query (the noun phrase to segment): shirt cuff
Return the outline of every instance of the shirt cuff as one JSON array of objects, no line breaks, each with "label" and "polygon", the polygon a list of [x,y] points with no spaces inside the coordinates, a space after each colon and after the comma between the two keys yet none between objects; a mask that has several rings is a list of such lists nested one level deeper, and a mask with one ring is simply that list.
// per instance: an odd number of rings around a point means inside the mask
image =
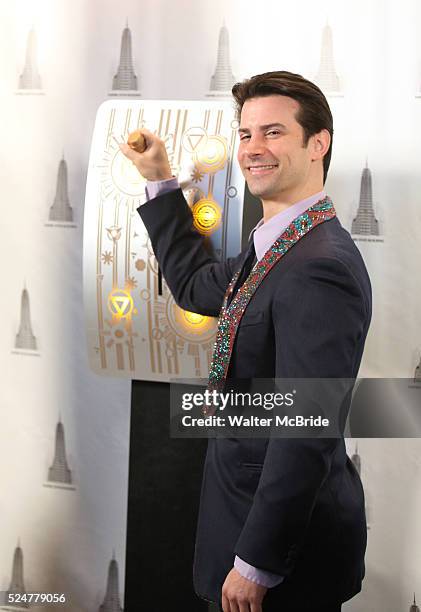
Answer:
[{"label": "shirt cuff", "polygon": [[165,180],[151,181],[147,181],[145,190],[146,194],[146,197],[148,201],[154,198],[179,188],[178,178],[174,177]]},{"label": "shirt cuff", "polygon": [[284,580],[284,577],[257,568],[244,561],[239,557],[235,555],[234,565],[235,569],[240,573],[240,575],[249,580],[267,588],[271,588],[276,586]]}]

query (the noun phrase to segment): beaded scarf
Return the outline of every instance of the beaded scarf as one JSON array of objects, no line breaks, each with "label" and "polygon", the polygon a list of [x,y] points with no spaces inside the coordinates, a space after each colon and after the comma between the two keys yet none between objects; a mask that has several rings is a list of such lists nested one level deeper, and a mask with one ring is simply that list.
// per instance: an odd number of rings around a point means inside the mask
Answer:
[{"label": "beaded scarf", "polygon": [[232,292],[241,271],[241,267],[234,275],[226,291],[219,317],[216,339],[213,356],[210,368],[208,389],[222,390],[227,374],[235,338],[240,321],[251,298],[265,277],[277,262],[305,235],[318,225],[335,217],[336,213],[332,202],[328,196],[316,203],[295,219],[291,223],[272,245],[260,261],[255,264],[248,277],[230,304],[227,307],[228,298]]}]

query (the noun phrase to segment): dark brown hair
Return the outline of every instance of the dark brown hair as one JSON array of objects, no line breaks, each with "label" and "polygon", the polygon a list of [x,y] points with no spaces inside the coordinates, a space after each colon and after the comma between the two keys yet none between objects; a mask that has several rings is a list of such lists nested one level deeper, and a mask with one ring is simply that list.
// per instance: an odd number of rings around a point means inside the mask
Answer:
[{"label": "dark brown hair", "polygon": [[331,136],[330,146],[323,159],[323,183],[325,183],[331,159],[333,135],[333,118],[327,101],[323,93],[315,84],[298,74],[285,71],[273,71],[254,76],[249,79],[235,84],[231,90],[235,101],[237,114],[239,119],[244,102],[248,99],[273,95],[283,95],[294,99],[301,105],[295,117],[298,123],[302,126],[304,133],[303,146],[306,146],[310,137],[325,128]]}]

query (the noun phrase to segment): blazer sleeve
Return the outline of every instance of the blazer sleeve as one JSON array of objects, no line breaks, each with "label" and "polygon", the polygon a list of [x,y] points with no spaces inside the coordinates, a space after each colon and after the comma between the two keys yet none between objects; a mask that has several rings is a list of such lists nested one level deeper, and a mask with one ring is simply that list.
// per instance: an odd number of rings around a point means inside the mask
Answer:
[{"label": "blazer sleeve", "polygon": [[[273,303],[273,320],[276,339],[276,378],[351,378],[356,375],[355,367],[368,326],[369,318],[363,294],[358,283],[344,264],[334,259],[323,259],[307,262],[292,270],[279,288]],[[262,472],[250,511],[235,548],[235,553],[250,564],[280,575],[288,576],[293,569],[296,558],[305,540],[306,532],[319,491],[330,472],[333,456],[341,442],[339,438],[273,438],[269,440]]]},{"label": "blazer sleeve", "polygon": [[138,208],[139,214],[148,232],[154,253],[170,290],[176,302],[181,308],[204,315],[218,317],[226,289],[236,270],[241,266],[242,254],[234,258],[230,258],[225,262],[219,262],[205,246],[204,237],[194,228],[192,214],[180,188],[150,200]]}]

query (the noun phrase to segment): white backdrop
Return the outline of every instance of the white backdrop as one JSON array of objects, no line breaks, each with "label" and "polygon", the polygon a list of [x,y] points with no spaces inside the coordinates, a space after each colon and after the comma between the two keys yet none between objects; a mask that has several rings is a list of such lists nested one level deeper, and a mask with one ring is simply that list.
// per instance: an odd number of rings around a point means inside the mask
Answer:
[{"label": "white backdrop", "polygon": [[[97,610],[105,596],[108,567],[114,552],[119,571],[121,601],[124,571],[130,382],[97,377],[88,370],[85,344],[82,295],[82,227],[84,194],[90,142],[97,106],[109,96],[119,61],[121,37],[127,18],[132,37],[132,57],[142,99],[204,99],[215,70],[219,30],[224,20],[229,32],[232,73],[239,79],[271,69],[288,69],[314,79],[319,69],[323,32],[327,22],[332,30],[334,64],[342,94],[329,97],[335,123],[334,152],[327,187],[345,227],[350,229],[358,207],[362,172],[367,163],[372,175],[374,212],[380,224],[381,241],[358,241],[373,281],[374,313],[361,375],[412,378],[421,356],[421,291],[419,286],[421,209],[420,141],[421,113],[421,50],[420,46],[421,10],[416,0],[402,0],[399,4],[384,0],[324,1],[297,0],[296,4],[265,0],[261,2],[170,0],[15,0],[14,4],[0,0],[0,128],[2,224],[0,251],[3,285],[0,313],[4,328],[0,352],[2,426],[0,432],[0,510],[3,530],[0,539],[0,591],[10,587],[14,549],[21,542],[26,590],[64,590],[72,596],[71,611]],[[359,440],[370,525],[364,591],[344,608],[353,612],[392,612],[408,610],[415,591],[421,601],[421,442],[417,440]],[[74,224],[46,224],[56,193],[58,167],[63,155],[68,169],[68,193]],[[64,427],[67,463],[72,473],[72,488],[48,483],[48,469],[53,463],[56,426],[60,419]],[[32,330],[37,340],[37,351],[14,350],[21,317],[21,297],[25,284],[29,295]],[[41,78],[41,91],[19,91],[19,76],[24,72],[28,33],[33,27],[38,45],[31,51]],[[355,451],[355,441],[349,442],[350,455]]]}]

